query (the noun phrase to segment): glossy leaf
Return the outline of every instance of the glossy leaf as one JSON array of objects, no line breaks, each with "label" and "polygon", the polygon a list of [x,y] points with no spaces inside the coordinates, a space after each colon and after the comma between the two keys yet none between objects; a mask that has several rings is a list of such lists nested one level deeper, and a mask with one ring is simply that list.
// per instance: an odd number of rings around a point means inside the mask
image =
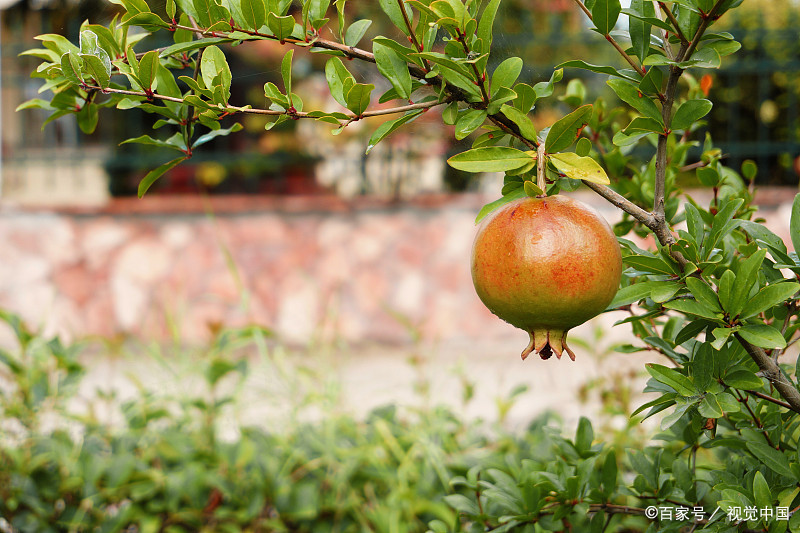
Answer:
[{"label": "glossy leaf", "polygon": [[412,121],[422,114],[423,110],[419,110],[407,114],[393,120],[384,122],[377,128],[368,141],[366,151],[367,154],[382,140],[396,130],[402,125]]},{"label": "glossy leaf", "polygon": [[688,130],[695,122],[708,114],[711,110],[713,106],[712,101],[702,99],[690,100],[683,103],[677,110],[671,121],[671,129],[676,130]]},{"label": "glossy leaf", "polygon": [[[380,7],[389,18],[392,23],[406,35],[410,35],[409,30],[405,22],[404,16],[400,6],[396,0],[379,0]],[[411,8],[403,3],[406,15],[409,20],[413,20],[413,13],[411,12]]]},{"label": "glossy leaf", "polygon": [[790,468],[788,459],[785,454],[764,443],[758,442],[746,441],[746,448],[760,461],[778,475],[788,477],[796,481],[797,478]]},{"label": "glossy leaf", "polygon": [[511,87],[516,81],[522,70],[523,62],[521,58],[517,57],[511,57],[506,59],[501,63],[497,67],[493,73],[491,79],[491,84],[492,96],[494,96],[501,87]]},{"label": "glossy leaf", "polygon": [[664,308],[675,310],[684,313],[714,320],[718,320],[721,319],[721,313],[719,313],[713,309],[695,300],[684,299],[680,299],[664,303]]},{"label": "glossy leaf", "polygon": [[619,0],[595,0],[591,10],[592,15],[592,19],[598,32],[604,35],[609,34],[615,26],[621,11],[621,5]]},{"label": "glossy leaf", "polygon": [[621,100],[627,103],[643,115],[663,124],[663,120],[661,112],[654,102],[648,97],[639,91],[637,87],[623,80],[612,79],[607,82]]},{"label": "glossy leaf", "polygon": [[375,86],[371,84],[365,84],[355,83],[349,91],[347,95],[347,108],[357,116],[359,116],[369,107],[371,93]]},{"label": "glossy leaf", "polygon": [[325,69],[326,77],[331,95],[340,105],[347,108],[347,100],[344,91],[345,80],[351,79],[352,81],[353,77],[338,57],[332,57],[327,61]]},{"label": "glossy leaf", "polygon": [[742,310],[740,315],[740,319],[744,319],[752,317],[783,302],[792,297],[800,290],[800,284],[793,282],[784,282],[772,284],[762,289],[748,301]]},{"label": "glossy leaf", "polygon": [[158,51],[152,50],[145,54],[139,61],[139,69],[138,78],[145,90],[153,90],[155,89],[154,85],[155,83],[159,65]]},{"label": "glossy leaf", "polygon": [[582,157],[570,152],[550,154],[550,160],[557,169],[571,179],[578,179],[584,181],[601,184],[610,184],[610,181],[604,170],[597,161],[590,157]]},{"label": "glossy leaf", "polygon": [[697,393],[696,389],[691,379],[676,370],[654,363],[646,364],[646,371],[656,380],[672,388],[679,394],[683,396],[692,396]]},{"label": "glossy leaf", "polygon": [[476,148],[459,153],[448,159],[448,164],[455,169],[470,172],[503,172],[519,168],[529,163],[533,158],[530,154],[514,148],[498,146]]},{"label": "glossy leaf", "polygon": [[473,109],[469,109],[462,114],[455,123],[455,138],[459,140],[466,138],[482,125],[488,116],[487,110]]},{"label": "glossy leaf", "polygon": [[[632,17],[628,17],[629,33],[634,54],[643,62],[649,53],[650,48],[651,28],[653,26],[640,18]],[[654,5],[650,0],[631,0],[630,6],[630,10],[639,13],[644,17],[651,18],[656,16]]]},{"label": "glossy leaf", "polygon": [[793,201],[790,222],[790,236],[795,252],[800,253],[800,194],[797,194]]},{"label": "glossy leaf", "polygon": [[754,372],[743,369],[737,369],[726,374],[723,379],[725,384],[731,387],[744,390],[749,390],[760,389],[762,385],[762,380]]},{"label": "glossy leaf", "polygon": [[537,133],[534,124],[527,114],[512,106],[503,104],[501,107],[500,112],[502,113],[518,127],[520,133],[527,139],[532,141],[537,139]]},{"label": "glossy leaf", "polygon": [[773,327],[765,324],[755,324],[744,326],[737,332],[742,338],[750,343],[763,348],[772,349],[774,348],[781,349],[786,347],[786,342],[780,331]]},{"label": "glossy leaf", "polygon": [[520,187],[500,198],[483,206],[476,217],[475,223],[478,224],[487,216],[500,207],[515,200],[526,197],[526,193],[522,187]]},{"label": "glossy leaf", "polygon": [[344,44],[347,46],[357,46],[364,36],[366,32],[372,23],[372,21],[368,19],[362,19],[353,23],[348,27],[344,37]]},{"label": "glossy leaf", "polygon": [[138,197],[142,198],[152,185],[156,181],[165,173],[187,159],[187,157],[181,157],[164,164],[149,172],[141,181],[138,188]]},{"label": "glossy leaf", "polygon": [[242,14],[246,28],[251,30],[258,31],[261,27],[265,25],[267,18],[267,12],[264,0],[238,0],[240,5],[240,10]]},{"label": "glossy leaf", "polygon": [[411,99],[412,81],[406,61],[394,50],[384,45],[377,43],[373,43],[373,52],[379,72],[390,81],[400,97],[406,100]]},{"label": "glossy leaf", "polygon": [[551,126],[545,142],[545,151],[550,154],[563,151],[571,146],[575,141],[584,127],[588,124],[592,114],[592,106],[589,103],[575,110],[564,117]]}]

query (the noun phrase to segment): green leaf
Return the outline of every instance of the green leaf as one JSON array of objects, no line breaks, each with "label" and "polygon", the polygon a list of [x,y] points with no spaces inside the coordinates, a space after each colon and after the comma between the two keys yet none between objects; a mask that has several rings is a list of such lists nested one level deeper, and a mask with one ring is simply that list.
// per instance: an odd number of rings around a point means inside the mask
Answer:
[{"label": "green leaf", "polygon": [[592,18],[598,32],[604,35],[608,35],[613,30],[621,11],[621,5],[619,0],[596,0],[591,10]]},{"label": "green leaf", "polygon": [[795,251],[800,255],[800,194],[797,194],[793,200],[792,209],[790,220],[790,235]]},{"label": "green leaf", "polygon": [[215,138],[228,135],[235,132],[240,131],[243,127],[241,124],[237,123],[229,128],[221,128],[210,132],[200,136],[192,143],[192,147],[196,148],[210,141]]},{"label": "green leaf", "polygon": [[493,24],[500,4],[500,0],[490,0],[480,17],[476,33],[478,38],[483,44],[482,53],[489,53],[493,39]]},{"label": "green leaf", "polygon": [[232,42],[232,39],[222,38],[218,38],[204,38],[186,42],[177,43],[167,47],[160,51],[159,55],[163,58],[173,55],[178,55],[209,46],[210,45]]},{"label": "green leaf", "polygon": [[[651,30],[652,26],[643,20],[635,17],[628,17],[629,21],[629,33],[634,54],[643,62],[649,53],[650,48]],[[630,9],[647,17],[655,17],[655,9],[652,2],[648,0],[631,0]]]},{"label": "green leaf", "polygon": [[556,66],[557,69],[568,68],[578,68],[598,73],[626,79],[636,82],[639,81],[634,77],[626,74],[606,65],[596,65],[588,63],[582,60],[569,60]]},{"label": "green leaf", "polygon": [[487,216],[500,207],[515,200],[526,197],[526,193],[523,187],[519,187],[500,198],[483,206],[476,217],[475,223],[478,224]]},{"label": "green leaf", "polygon": [[796,477],[791,470],[788,459],[783,453],[766,444],[759,442],[747,441],[746,446],[749,451],[766,466],[779,475],[791,478],[793,480],[797,481]]},{"label": "green leaf", "polygon": [[708,418],[720,418],[723,416],[723,412],[714,394],[708,393],[698,405],[698,410],[701,416]]},{"label": "green leaf", "polygon": [[139,13],[137,14],[123,19],[122,24],[124,26],[138,26],[149,32],[154,32],[160,29],[169,27],[170,26],[157,15],[153,13]]},{"label": "green leaf", "polygon": [[623,258],[623,261],[627,264],[639,270],[656,273],[666,274],[670,275],[679,273],[677,266],[667,262],[663,259],[659,257],[654,257],[643,255],[632,255]]},{"label": "green leaf", "polygon": [[575,439],[575,448],[582,454],[590,451],[594,438],[594,434],[591,422],[585,417],[580,417]]},{"label": "green leaf", "polygon": [[187,159],[187,157],[181,157],[162,165],[148,173],[141,181],[138,188],[138,197],[142,198],[147,191],[157,179],[158,179],[165,173]]},{"label": "green leaf", "polygon": [[563,69],[559,68],[556,68],[548,82],[539,82],[534,85],[533,89],[537,99],[548,97],[552,95],[555,87],[555,83],[558,83],[563,77]]},{"label": "green leaf", "polygon": [[166,141],[155,139],[147,135],[142,135],[138,137],[127,139],[121,142],[120,145],[134,143],[176,150],[181,150],[187,148],[184,146],[180,146],[168,141]]},{"label": "green leaf", "polygon": [[98,113],[98,106],[93,103],[86,103],[77,114],[77,120],[79,127],[83,133],[90,134],[95,131],[98,121],[99,116]]},{"label": "green leaf", "polygon": [[745,390],[759,390],[762,386],[762,380],[752,371],[740,368],[727,373],[723,379],[724,383],[730,387]]},{"label": "green leaf", "polygon": [[532,141],[537,139],[537,133],[534,124],[527,114],[512,106],[505,104],[501,106],[500,111],[502,113],[517,126],[523,137]]},{"label": "green leaf", "polygon": [[152,50],[145,54],[139,61],[139,69],[138,78],[145,90],[153,90],[159,64],[159,60],[158,51]]},{"label": "green leaf", "polygon": [[743,339],[756,346],[769,349],[782,349],[786,347],[786,341],[779,330],[769,325],[763,324],[756,324],[754,325],[746,325],[739,329],[738,333]]},{"label": "green leaf", "polygon": [[213,89],[216,85],[220,85],[226,92],[229,91],[232,80],[231,72],[224,53],[216,45],[211,45],[204,50],[201,62],[201,73],[203,81],[207,89]]},{"label": "green leaf", "polygon": [[654,363],[648,363],[646,367],[647,372],[656,380],[674,389],[679,394],[683,396],[693,396],[698,393],[691,379],[676,370]]},{"label": "green leaf", "polygon": [[701,303],[707,307],[718,311],[722,311],[717,294],[705,282],[698,278],[694,277],[687,277],[685,281],[687,286],[695,297],[697,301]]},{"label": "green leaf", "polygon": [[483,124],[488,115],[487,110],[469,109],[462,114],[455,123],[455,138],[459,140],[466,138]]},{"label": "green leaf", "polygon": [[68,52],[61,57],[61,67],[62,73],[72,84],[81,85],[83,82],[82,76],[83,66],[83,61],[78,53]]},{"label": "green leaf", "polygon": [[647,96],[640,92],[636,86],[626,81],[617,79],[607,80],[607,83],[614,91],[620,99],[635,109],[641,114],[654,120],[663,125],[663,120],[661,112],[654,102]]},{"label": "green leaf", "polygon": [[261,27],[265,25],[267,18],[267,12],[264,0],[239,0],[240,6],[240,10],[243,16],[246,28],[257,32]]},{"label": "green leaf", "polygon": [[610,184],[610,181],[603,168],[591,157],[582,157],[572,153],[566,152],[564,153],[556,153],[549,156],[550,160],[557,169],[571,179],[577,179],[589,182],[603,184]]},{"label": "green leaf", "polygon": [[372,84],[366,84],[356,83],[349,91],[347,95],[347,108],[357,116],[360,116],[368,108],[370,101],[370,97],[372,90],[376,87]]},{"label": "green leaf", "polygon": [[529,180],[523,181],[523,188],[527,196],[532,198],[540,196],[544,194],[544,191],[536,184]]},{"label": "green leaf", "polygon": [[712,333],[714,337],[714,341],[711,342],[711,346],[716,350],[721,350],[725,345],[729,339],[730,335],[734,333],[734,328],[724,328],[721,327],[713,329]]},{"label": "green leaf", "polygon": [[277,16],[272,12],[267,13],[267,24],[270,30],[277,39],[281,42],[283,42],[292,35],[294,29],[295,23],[294,17],[289,15],[285,16]]},{"label": "green leaf", "polygon": [[708,114],[713,106],[711,101],[703,99],[690,100],[685,102],[678,108],[673,117],[670,126],[672,130],[688,130],[695,122]]},{"label": "green leaf", "polygon": [[675,310],[684,313],[714,320],[721,320],[721,313],[719,313],[713,309],[695,300],[685,299],[679,299],[662,304],[665,308]]},{"label": "green leaf", "polygon": [[479,515],[480,512],[476,502],[461,494],[452,494],[444,496],[445,502],[458,512],[467,514],[468,515]]},{"label": "green leaf", "polygon": [[653,285],[660,282],[639,282],[619,289],[611,303],[609,304],[608,309],[616,309],[616,308],[638,302],[643,299],[649,297]]},{"label": "green leaf", "polygon": [[375,131],[370,138],[366,150],[367,154],[382,140],[404,124],[412,121],[423,113],[422,109],[402,116],[394,120],[383,122]]},{"label": "green leaf", "polygon": [[496,95],[497,91],[502,87],[506,87],[510,88],[516,81],[522,71],[523,61],[520,57],[509,57],[499,64],[492,74],[491,81],[491,86],[492,96]]},{"label": "green leaf", "polygon": [[757,508],[761,509],[773,506],[773,499],[770,487],[763,475],[760,471],[756,471],[753,480],[753,486],[754,502]]},{"label": "green leaf", "polygon": [[769,285],[761,290],[749,300],[742,310],[740,316],[742,320],[756,315],[786,301],[797,293],[800,288],[800,284],[793,282],[783,282]]},{"label": "green leaf", "polygon": [[653,119],[645,117],[636,117],[625,127],[624,132],[627,134],[636,134],[642,132],[664,133],[664,125]]},{"label": "green leaf", "polygon": [[368,19],[361,19],[351,24],[346,31],[344,38],[344,44],[347,46],[357,46],[372,23],[372,21]]},{"label": "green leaf", "polygon": [[281,73],[285,91],[291,104],[292,84],[292,64],[294,49],[289,49],[282,59],[281,66]]},{"label": "green leaf", "polygon": [[400,97],[406,100],[410,99],[412,88],[412,79],[409,71],[407,62],[394,50],[384,45],[377,43],[373,43],[373,52],[378,70],[385,77],[390,81]]},{"label": "green leaf", "polygon": [[330,92],[334,99],[343,107],[347,107],[347,100],[344,91],[345,80],[353,79],[353,77],[338,57],[331,57],[326,64],[325,72]]},{"label": "green leaf", "polygon": [[448,159],[448,164],[455,169],[470,172],[504,172],[519,168],[529,163],[535,157],[525,152],[511,147],[497,146],[493,147],[480,147],[465,151],[455,155]]},{"label": "green leaf", "polygon": [[84,64],[83,72],[87,74],[102,88],[107,88],[110,83],[110,67],[107,69],[105,64],[97,57],[92,55],[82,55],[82,57]]},{"label": "green leaf", "polygon": [[575,110],[553,124],[548,133],[545,143],[545,148],[546,152],[551,154],[565,150],[575,142],[583,128],[588,124],[591,118],[593,110],[591,104],[587,104]]},{"label": "green leaf", "polygon": [[730,303],[728,308],[724,309],[732,316],[738,316],[746,303],[750,292],[757,279],[759,270],[764,259],[767,253],[765,249],[759,249],[748,258],[740,263],[734,279],[729,299]]},{"label": "green leaf", "polygon": [[[392,23],[406,35],[411,35],[405,21],[404,16],[399,4],[396,0],[379,0],[380,7],[389,18]],[[411,8],[403,3],[406,14],[409,20],[413,20],[413,13],[411,12]]]}]

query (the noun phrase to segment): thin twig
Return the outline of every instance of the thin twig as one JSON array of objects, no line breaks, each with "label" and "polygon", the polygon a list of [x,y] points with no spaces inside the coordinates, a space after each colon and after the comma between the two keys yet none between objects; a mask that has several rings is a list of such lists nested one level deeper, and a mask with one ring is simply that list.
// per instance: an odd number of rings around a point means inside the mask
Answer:
[{"label": "thin twig", "polygon": [[[628,55],[615,39],[608,34],[602,34],[606,39],[620,54],[630,65],[634,70],[642,76],[646,76],[646,73],[642,66],[638,65],[630,55]],[[591,12],[585,5],[582,0],[574,0],[579,6],[590,20],[593,22],[593,17]]]},{"label": "thin twig", "polygon": [[[447,99],[440,101],[434,101],[420,102],[402,106],[366,111],[359,116],[351,113],[347,114],[349,122],[355,121],[366,118],[417,110],[424,110],[448,103],[453,99]],[[250,114],[275,116],[284,115],[299,119],[308,118],[315,119],[319,117],[312,116],[307,112],[294,112],[227,105],[224,109],[218,110],[232,114]],[[84,89],[100,91],[104,93],[119,94],[135,96],[185,104],[185,99],[167,96],[155,93],[151,95],[138,91],[109,88],[104,89],[98,86],[84,85]]]},{"label": "thin twig", "polygon": [[[405,9],[405,4],[404,0],[397,0],[401,12],[407,29],[409,33],[409,37],[412,43],[418,52],[423,52],[424,48],[417,38],[410,19],[409,18]],[[427,60],[423,58],[422,60],[426,71],[430,71],[431,67]]]},{"label": "thin twig", "polygon": [[736,396],[740,403],[744,404],[745,407],[749,413],[753,421],[756,425],[761,431],[770,447],[774,448],[774,445],[768,433],[765,429],[761,421],[749,405],[749,399],[746,395],[742,395],[739,390],[733,390]]},{"label": "thin twig", "polygon": [[757,397],[771,402],[788,409],[792,408],[790,404],[788,403],[760,392],[751,390],[746,390],[747,393]]},{"label": "thin twig", "polygon": [[663,1],[658,1],[659,6],[671,23],[675,30],[675,34],[678,36],[682,43],[688,44],[688,40],[683,33],[680,27],[680,25],[677,19],[669,8]]}]

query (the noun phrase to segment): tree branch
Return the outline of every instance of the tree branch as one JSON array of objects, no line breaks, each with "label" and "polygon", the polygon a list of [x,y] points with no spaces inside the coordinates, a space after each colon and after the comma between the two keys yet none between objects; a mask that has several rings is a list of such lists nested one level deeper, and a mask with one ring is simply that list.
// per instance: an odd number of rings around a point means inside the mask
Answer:
[{"label": "tree branch", "polygon": [[788,408],[800,414],[800,392],[781,370],[780,368],[762,348],[753,345],[736,333],[735,338],[745,349],[750,356],[756,363],[760,370],[762,375],[771,383],[788,404]]},{"label": "tree branch", "polygon": [[688,44],[688,40],[683,33],[680,27],[680,25],[677,19],[669,8],[664,2],[659,0],[658,3],[662,11],[666,16],[669,20],[675,30],[676,35],[678,36],[682,43]]},{"label": "tree branch", "polygon": [[[366,111],[359,116],[352,113],[347,113],[349,123],[365,118],[400,113],[417,110],[425,110],[451,102],[453,98],[440,101],[431,101],[414,103],[402,106]],[[224,110],[229,114],[244,114],[267,115],[273,116],[286,115],[292,118],[303,119],[307,118],[314,119],[319,117],[310,116],[308,112],[293,112],[265,109],[227,105]],[[98,86],[84,85],[84,89],[99,91],[104,93],[128,95],[186,104],[184,99],[162,95],[155,93],[151,95],[138,91],[109,88],[104,89]]]}]

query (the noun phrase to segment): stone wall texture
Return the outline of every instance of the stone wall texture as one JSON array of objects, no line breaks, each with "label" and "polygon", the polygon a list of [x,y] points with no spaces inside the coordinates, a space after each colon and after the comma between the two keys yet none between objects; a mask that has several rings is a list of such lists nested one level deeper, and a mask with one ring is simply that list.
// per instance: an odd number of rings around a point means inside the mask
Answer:
[{"label": "stone wall texture", "polygon": [[[215,326],[257,324],[273,329],[282,340],[293,345],[335,341],[406,343],[417,338],[433,341],[503,338],[514,329],[490,315],[473,292],[469,269],[469,254],[475,230],[474,216],[486,198],[476,195],[428,197],[399,205],[367,200],[350,202],[329,198],[147,198],[143,200],[116,200],[103,208],[85,211],[33,211],[0,204],[0,307],[21,314],[30,324],[74,338],[87,335],[113,336],[133,334],[155,339],[179,338],[189,342],[206,340]],[[765,190],[759,196],[768,227],[789,241],[790,202],[796,190]],[[619,215],[600,199],[588,194],[579,198],[595,205],[611,222]]]}]

